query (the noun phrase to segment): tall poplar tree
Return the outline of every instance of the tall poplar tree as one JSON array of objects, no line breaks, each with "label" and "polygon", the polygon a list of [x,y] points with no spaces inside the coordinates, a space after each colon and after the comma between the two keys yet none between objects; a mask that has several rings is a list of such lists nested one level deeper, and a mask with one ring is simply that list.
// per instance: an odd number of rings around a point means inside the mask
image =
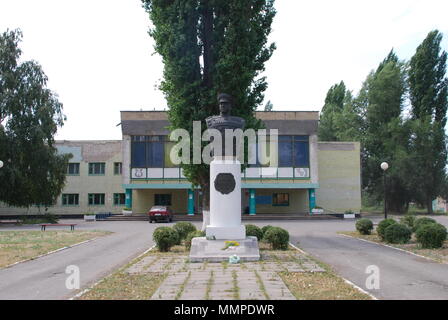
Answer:
[{"label": "tall poplar tree", "polygon": [[338,116],[342,113],[348,92],[345,85],[343,81],[332,86],[328,91],[325,99],[325,103],[322,109],[320,117],[320,122],[319,126],[318,133],[319,140],[324,141],[338,141]]},{"label": "tall poplar tree", "polygon": [[408,153],[409,149],[409,128],[405,124],[401,116],[402,114],[406,90],[406,75],[405,64],[399,60],[392,50],[387,57],[379,64],[378,68],[369,75],[359,95],[360,99],[365,99],[363,115],[364,114],[363,134],[361,139],[362,145],[362,175],[363,187],[374,199],[383,200],[384,195],[383,180],[383,172],[380,168],[380,164],[384,161],[388,162],[390,167],[387,173],[388,208],[396,212],[401,212],[405,211],[411,199],[406,173],[409,169]]},{"label": "tall poplar tree", "polygon": [[[184,128],[192,134],[193,121],[202,121],[202,129],[206,130],[205,118],[219,113],[217,94],[224,91],[234,97],[233,115],[243,117],[246,121],[246,128],[259,128],[262,124],[254,117],[254,110],[262,103],[267,85],[266,78],[260,75],[265,69],[265,63],[271,56],[275,48],[275,44],[268,44],[267,38],[271,31],[271,24],[276,13],[273,0],[143,0],[143,5],[148,13],[153,25],[150,34],[154,39],[156,52],[162,56],[164,67],[164,77],[160,88],[164,93],[169,108],[168,113],[171,129]],[[209,210],[209,165],[181,164],[186,176],[193,185],[200,185],[203,195],[203,210]]]},{"label": "tall poplar tree", "polygon": [[447,106],[448,108],[447,93],[448,81],[446,77],[446,69],[447,53],[441,50],[442,35],[437,29],[429,33],[424,41],[418,46],[415,55],[411,58],[409,72],[409,85],[413,124],[413,133],[411,142],[413,158],[415,169],[412,176],[414,180],[414,186],[423,195],[416,201],[426,205],[428,212],[432,214],[432,201],[443,192],[446,175],[447,148],[445,131]]}]

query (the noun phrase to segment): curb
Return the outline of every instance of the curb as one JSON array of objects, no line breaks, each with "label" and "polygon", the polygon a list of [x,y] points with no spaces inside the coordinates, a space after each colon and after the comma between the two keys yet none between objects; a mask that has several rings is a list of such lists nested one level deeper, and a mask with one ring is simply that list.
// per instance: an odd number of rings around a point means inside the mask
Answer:
[{"label": "curb", "polygon": [[341,236],[358,240],[386,247],[390,248],[406,253],[422,258],[429,260],[433,262],[439,263],[446,264],[446,263],[438,261],[432,258],[417,254],[413,252],[399,248],[385,244],[372,241],[355,237],[343,234],[339,234],[337,235]]},{"label": "curb", "polygon": [[1,268],[0,269],[0,270],[4,269],[9,268],[18,264],[19,264],[40,258],[46,256],[71,248],[90,242],[95,240],[101,237],[101,236],[91,239],[87,240],[64,247],[45,253],[38,256],[34,257],[19,261]]},{"label": "curb", "polygon": [[[378,298],[377,298],[373,295],[360,287],[348,280],[338,274],[335,274],[339,277],[346,283],[350,285],[359,291],[369,296],[374,300],[378,300]],[[306,255],[311,256],[310,254],[297,247],[291,243],[289,243],[293,248],[302,253]]]},{"label": "curb", "polygon": [[[74,300],[82,296],[90,291],[99,284],[101,283],[110,277],[115,273],[115,270],[108,275],[102,278],[89,287],[85,289],[68,299],[69,300]],[[152,250],[157,246],[155,245],[153,245],[153,246],[146,250],[142,253],[136,257],[131,260],[135,260],[141,257],[147,253]]]}]

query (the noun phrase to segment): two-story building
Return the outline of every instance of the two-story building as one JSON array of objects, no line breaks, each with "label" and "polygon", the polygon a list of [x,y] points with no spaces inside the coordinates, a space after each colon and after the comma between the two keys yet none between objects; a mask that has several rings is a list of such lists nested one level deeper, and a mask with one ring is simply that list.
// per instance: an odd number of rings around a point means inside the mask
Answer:
[{"label": "two-story building", "polygon": [[[108,141],[57,141],[56,146],[60,153],[69,153],[73,155],[67,168],[67,177],[66,184],[54,207],[50,207],[50,212],[59,215],[80,215],[86,212],[105,212],[120,213],[124,207],[131,207],[134,214],[145,214],[153,205],[170,205],[174,213],[194,215],[201,212],[201,190],[192,186],[182,173],[182,169],[171,162],[170,151],[175,143],[168,140],[169,133],[167,113],[163,111],[121,111],[122,140]],[[339,213],[343,213],[348,210],[359,212],[361,207],[360,156],[360,146],[358,142],[318,142],[317,135],[319,113],[315,112],[293,111],[272,111],[270,112],[256,112],[256,117],[264,122],[266,129],[278,129],[278,145],[277,160],[278,166],[274,167],[251,165],[242,173],[242,196],[241,211],[246,214],[271,213],[294,213],[300,215],[308,214],[317,206]],[[34,207],[27,209],[10,207],[0,204],[0,216],[43,213],[42,208]]]},{"label": "two-story building", "polygon": [[[285,213],[308,214],[316,205],[332,211],[341,212],[348,210],[359,212],[361,205],[360,176],[360,147],[358,142],[318,142],[317,133],[319,116],[319,112],[285,111],[256,112],[256,117],[264,122],[266,129],[278,129],[278,167],[250,166],[242,173],[242,213],[254,214],[261,213]],[[134,213],[145,213],[152,205],[170,205],[175,213],[186,213],[191,215],[201,212],[201,189],[192,187],[183,174],[182,169],[172,163],[170,157],[170,152],[174,143],[168,140],[169,135],[167,113],[162,111],[121,111],[121,117],[123,157],[123,187],[126,193],[126,206],[132,207]]]}]

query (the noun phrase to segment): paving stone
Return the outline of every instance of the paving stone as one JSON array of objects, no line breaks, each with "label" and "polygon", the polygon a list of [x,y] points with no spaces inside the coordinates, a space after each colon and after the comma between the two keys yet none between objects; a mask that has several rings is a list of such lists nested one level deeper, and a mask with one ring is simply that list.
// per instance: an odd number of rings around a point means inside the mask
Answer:
[{"label": "paving stone", "polygon": [[159,258],[156,256],[151,256],[151,255],[142,259],[138,262],[127,269],[126,272],[130,274],[138,274],[145,273],[145,269],[150,266],[153,262]]},{"label": "paving stone", "polygon": [[[299,253],[276,253],[274,254],[262,254],[264,261],[256,262],[247,262],[239,264],[215,263],[211,262],[199,263],[185,263],[186,256],[174,257],[164,257],[157,260],[146,259],[129,268],[127,272],[169,272],[168,276],[151,299],[175,299],[183,283],[186,283],[182,295],[177,298],[188,300],[202,300],[207,298],[211,300],[231,300],[235,298],[234,285],[234,276],[236,272],[236,284],[238,288],[239,298],[243,300],[262,300],[266,299],[265,291],[272,300],[296,300],[277,272],[283,271],[294,272],[320,272],[325,271],[306,256]],[[210,282],[210,277],[213,272],[212,284]],[[149,271],[145,270],[145,266],[149,266]],[[189,275],[188,282],[184,282]],[[263,285],[265,292],[261,289]]]}]

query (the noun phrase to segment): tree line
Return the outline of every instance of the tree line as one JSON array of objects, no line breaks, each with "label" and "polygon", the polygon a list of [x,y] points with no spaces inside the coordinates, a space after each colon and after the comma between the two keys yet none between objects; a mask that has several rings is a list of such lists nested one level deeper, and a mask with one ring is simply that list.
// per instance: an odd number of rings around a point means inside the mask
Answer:
[{"label": "tree line", "polygon": [[426,207],[429,213],[432,213],[432,200],[439,196],[447,197],[447,176],[446,172],[447,150],[446,140],[447,86],[446,69],[447,53],[441,49],[442,35],[437,29],[429,33],[409,61],[401,61],[393,49],[376,69],[370,72],[357,95],[353,95],[346,87],[343,81],[332,86],[327,94],[320,118],[319,137],[320,141],[361,141],[362,196],[374,203],[381,203],[384,194],[383,175],[380,165],[384,161],[389,163],[386,182],[387,205],[390,210],[397,212],[406,212],[412,202]]}]

